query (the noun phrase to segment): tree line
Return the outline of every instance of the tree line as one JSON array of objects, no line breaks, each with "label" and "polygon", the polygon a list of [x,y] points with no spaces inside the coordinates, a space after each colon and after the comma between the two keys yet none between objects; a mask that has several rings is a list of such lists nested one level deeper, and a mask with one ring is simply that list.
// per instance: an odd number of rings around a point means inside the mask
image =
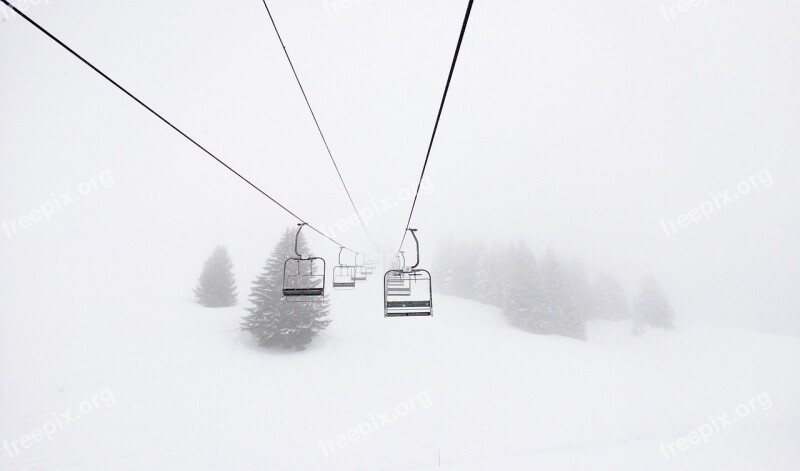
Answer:
[{"label": "tree line", "polygon": [[[637,295],[630,301],[620,281],[610,273],[600,273],[591,280],[581,263],[562,261],[550,249],[538,258],[523,241],[487,247],[480,243],[460,242],[448,237],[440,245],[434,258],[433,276],[437,293],[465,298],[501,308],[511,325],[532,333],[565,336],[580,339],[587,338],[586,322],[595,319],[631,322],[634,333],[641,334],[647,327],[672,328],[674,313],[666,297],[653,276],[644,276]],[[288,227],[264,263],[263,270],[253,280],[241,328],[254,336],[261,346],[302,350],[331,322],[328,318],[330,304],[328,296],[321,302],[287,302],[282,295],[284,261],[294,255],[295,230]],[[238,296],[231,258],[225,246],[218,246],[206,261],[194,292],[197,302],[203,306],[215,308],[236,306]],[[302,233],[298,242],[301,253],[311,253]]]},{"label": "tree line", "polygon": [[674,312],[653,276],[644,276],[637,294],[630,302],[622,285],[614,275],[603,271],[591,280],[585,268],[576,261],[565,262],[557,257],[551,249],[538,258],[524,241],[486,247],[484,243],[458,241],[448,236],[440,244],[434,258],[433,272],[437,280],[437,292],[469,299],[501,308],[506,318],[513,326],[532,333],[559,335],[586,340],[586,321],[597,319],[632,322],[633,333],[642,333],[647,326],[672,329]]}]

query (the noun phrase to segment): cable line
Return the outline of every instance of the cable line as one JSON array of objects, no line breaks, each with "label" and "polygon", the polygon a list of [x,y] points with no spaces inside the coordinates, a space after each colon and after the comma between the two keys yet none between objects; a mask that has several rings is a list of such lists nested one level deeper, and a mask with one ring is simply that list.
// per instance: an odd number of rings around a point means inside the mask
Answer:
[{"label": "cable line", "polygon": [[474,0],[469,0],[457,45],[440,105],[427,152],[422,169],[419,181],[402,239],[397,253],[402,249],[402,246],[410,227],[412,218],[422,183],[428,163],[438,127],[440,121],[447,96],[463,40],[468,22],[471,12]]},{"label": "cable line", "polygon": [[305,101],[332,163],[340,180],[350,202],[368,238],[377,251],[379,250],[377,245],[368,231],[359,211],[344,180],[339,168],[333,156],[330,148],[304,89],[285,45],[279,32],[266,0],[262,0],[274,30],[278,38],[291,69]]},{"label": "cable line", "polygon": [[26,15],[7,0],[0,0],[3,3],[23,18],[32,25],[74,56],[121,91],[201,150],[239,178],[278,206],[299,221],[338,246],[343,245],[308,223],[302,218],[282,204],[215,155],[161,115],[99,69],[86,59],[33,20]]}]

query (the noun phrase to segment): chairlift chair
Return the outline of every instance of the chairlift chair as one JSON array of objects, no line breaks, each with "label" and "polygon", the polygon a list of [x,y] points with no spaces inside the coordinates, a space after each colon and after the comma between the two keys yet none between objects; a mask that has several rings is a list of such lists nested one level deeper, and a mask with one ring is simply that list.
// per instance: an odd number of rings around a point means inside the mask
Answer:
[{"label": "chairlift chair", "polygon": [[351,266],[343,265],[341,259],[341,254],[345,247],[340,247],[339,260],[339,265],[333,268],[333,289],[342,290],[346,289],[349,290],[355,289],[356,284],[355,281],[355,267]]},{"label": "chairlift chair", "polygon": [[356,253],[354,261],[355,266],[354,267],[355,272],[353,278],[356,282],[366,281],[367,275],[364,265],[358,265],[358,256],[361,254]]},{"label": "chairlift chair", "polygon": [[[384,276],[385,310],[385,317],[427,317],[432,316],[432,282],[430,273],[426,270],[417,268],[419,264],[419,244],[415,233],[417,229],[409,229],[415,241],[417,249],[417,259],[415,265],[406,268],[404,257],[400,268],[387,271]],[[398,255],[398,264],[401,259]]]},{"label": "chairlift chair", "polygon": [[405,267],[405,261],[404,252],[400,251],[398,255],[395,256],[394,267],[393,272],[385,283],[389,291],[393,291],[401,294],[408,291],[406,280],[398,271],[402,271]]},{"label": "chairlift chair", "polygon": [[284,262],[283,296],[286,301],[299,302],[318,302],[324,300],[325,279],[326,273],[325,260],[320,257],[315,257],[308,255],[301,255],[298,251],[299,233],[307,223],[300,223],[296,234],[295,247],[296,257],[291,257]]},{"label": "chairlift chair", "polygon": [[376,265],[375,258],[375,256],[371,253],[364,255],[364,265],[369,267],[373,267],[373,269]]},{"label": "chairlift chair", "polygon": [[405,252],[401,251],[396,255],[395,254],[395,259],[393,262],[393,269],[398,270],[402,270],[405,266],[405,258],[404,253]]},{"label": "chairlift chair", "polygon": [[375,266],[374,262],[370,261],[366,254],[364,254],[363,257],[362,261],[363,271],[366,276],[372,275],[374,272]]}]

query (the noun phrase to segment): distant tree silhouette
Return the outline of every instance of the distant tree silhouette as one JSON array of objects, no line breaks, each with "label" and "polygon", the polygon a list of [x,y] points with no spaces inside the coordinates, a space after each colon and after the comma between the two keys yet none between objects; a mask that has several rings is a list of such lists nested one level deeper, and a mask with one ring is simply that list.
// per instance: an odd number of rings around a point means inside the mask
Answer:
[{"label": "distant tree silhouette", "polygon": [[641,330],[646,325],[659,328],[670,329],[674,327],[674,312],[665,295],[660,288],[655,278],[652,275],[643,277],[639,292],[634,301],[634,330]]},{"label": "distant tree silhouette", "polygon": [[219,245],[213,252],[204,264],[202,272],[197,287],[193,290],[198,303],[206,307],[229,307],[235,305],[237,301],[237,296],[235,279],[233,273],[233,265],[226,247]]},{"label": "distant tree silhouette", "polygon": [[590,316],[594,319],[617,320],[622,320],[630,318],[630,311],[623,287],[615,277],[607,273],[601,273],[596,279],[591,291],[592,304],[590,311]]},{"label": "distant tree silhouette", "polygon": [[539,305],[545,319],[546,333],[562,335],[579,339],[586,339],[586,329],[585,322],[579,311],[575,287],[575,283],[571,282],[566,271],[556,258],[552,251],[548,250],[543,260],[541,270],[541,290],[542,294]]}]

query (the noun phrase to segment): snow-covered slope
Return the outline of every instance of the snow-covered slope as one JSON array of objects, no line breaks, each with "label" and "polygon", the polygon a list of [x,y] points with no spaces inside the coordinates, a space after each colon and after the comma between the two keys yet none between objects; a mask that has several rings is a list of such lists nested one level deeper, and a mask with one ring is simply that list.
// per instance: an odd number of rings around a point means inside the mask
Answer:
[{"label": "snow-covered slope", "polygon": [[[340,470],[445,469],[453,471],[502,470],[800,469],[800,339],[686,326],[672,332],[650,332],[637,339],[623,323],[591,323],[589,342],[527,334],[509,327],[497,309],[444,295],[436,297],[433,319],[383,319],[378,278],[355,292],[333,292],[333,324],[304,353],[265,351],[237,327],[244,308],[204,309],[186,299],[154,298],[135,303],[111,295],[90,299],[59,299],[60,310],[35,311],[44,300],[8,300],[14,308],[4,314],[3,362],[0,430],[11,451],[0,453],[0,469],[151,470]],[[723,426],[716,419],[726,414],[734,422]]]}]

